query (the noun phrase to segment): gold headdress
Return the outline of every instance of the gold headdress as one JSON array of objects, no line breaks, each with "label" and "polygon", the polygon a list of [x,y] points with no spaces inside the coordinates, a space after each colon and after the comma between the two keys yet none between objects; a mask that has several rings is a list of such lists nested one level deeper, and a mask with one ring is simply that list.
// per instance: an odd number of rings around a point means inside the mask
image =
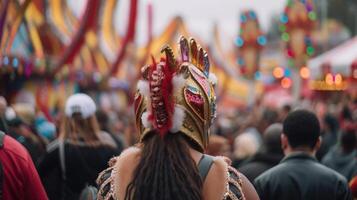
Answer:
[{"label": "gold headdress", "polygon": [[186,38],[182,36],[179,41],[179,48],[181,56],[180,62],[175,59],[172,49],[166,44],[161,50],[165,57],[161,59],[159,63],[155,63],[153,58],[153,65],[147,65],[142,68],[142,79],[138,83],[138,90],[135,96],[135,104],[136,124],[140,134],[140,140],[144,139],[148,132],[155,130],[162,136],[169,133],[181,132],[190,138],[197,144],[201,151],[205,149],[208,143],[209,129],[216,115],[216,108],[214,88],[216,81],[215,76],[209,72],[210,66],[207,53],[192,39],[188,42]]}]

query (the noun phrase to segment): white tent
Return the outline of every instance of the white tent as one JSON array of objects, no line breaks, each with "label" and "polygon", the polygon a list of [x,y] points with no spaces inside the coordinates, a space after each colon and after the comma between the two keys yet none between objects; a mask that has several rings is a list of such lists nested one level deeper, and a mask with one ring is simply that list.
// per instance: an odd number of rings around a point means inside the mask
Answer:
[{"label": "white tent", "polygon": [[316,79],[321,78],[322,73],[321,66],[324,65],[329,65],[333,74],[339,73],[345,76],[350,76],[351,71],[351,66],[353,62],[357,60],[357,36],[353,38],[334,48],[310,60],[309,60],[307,64],[311,72],[311,78]]}]

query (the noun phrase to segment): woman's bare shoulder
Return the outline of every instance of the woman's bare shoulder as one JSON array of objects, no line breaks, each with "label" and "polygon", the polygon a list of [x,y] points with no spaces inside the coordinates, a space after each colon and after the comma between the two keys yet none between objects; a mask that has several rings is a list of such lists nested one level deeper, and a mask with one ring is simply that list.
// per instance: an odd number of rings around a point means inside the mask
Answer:
[{"label": "woman's bare shoulder", "polygon": [[204,188],[203,193],[205,200],[237,199],[258,200],[259,198],[253,186],[245,176],[239,172],[234,168],[230,166],[231,162],[229,158],[223,157],[214,157],[214,161],[210,171],[204,184]]},{"label": "woman's bare shoulder", "polygon": [[[97,197],[99,200],[104,199],[118,199],[119,191],[120,186],[122,182],[125,182],[131,178],[132,171],[134,167],[132,166],[136,165],[140,157],[141,149],[137,147],[130,147],[122,152],[119,156],[112,158],[108,163],[109,167],[100,173],[97,179],[98,191],[98,195]],[[120,181],[121,183],[119,183],[119,179]]]}]

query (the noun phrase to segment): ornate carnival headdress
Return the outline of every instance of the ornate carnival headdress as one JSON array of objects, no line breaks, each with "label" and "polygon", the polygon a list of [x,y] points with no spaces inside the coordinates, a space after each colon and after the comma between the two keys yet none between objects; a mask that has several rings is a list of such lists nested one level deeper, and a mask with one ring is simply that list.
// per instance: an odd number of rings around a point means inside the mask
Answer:
[{"label": "ornate carnival headdress", "polygon": [[153,64],[145,66],[141,69],[142,79],[138,83],[138,90],[135,96],[135,103],[136,125],[140,133],[140,141],[144,139],[148,132],[155,130],[163,137],[166,133],[172,133],[181,132],[190,138],[197,144],[201,151],[205,149],[208,143],[209,129],[216,115],[216,99],[214,89],[217,80],[215,76],[209,72],[210,66],[208,55],[196,42],[194,39],[187,40],[185,37],[181,36],[179,43],[179,48],[181,56],[180,62],[175,59],[172,49],[166,44],[160,51],[165,55],[157,64],[153,57]]}]

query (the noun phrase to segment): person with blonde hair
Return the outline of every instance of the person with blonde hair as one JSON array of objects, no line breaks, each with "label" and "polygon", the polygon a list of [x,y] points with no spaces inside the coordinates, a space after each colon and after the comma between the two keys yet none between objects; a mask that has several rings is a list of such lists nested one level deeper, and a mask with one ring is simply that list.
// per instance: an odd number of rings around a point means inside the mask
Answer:
[{"label": "person with blonde hair", "polygon": [[[58,139],[48,145],[47,153],[44,157],[39,167],[39,172],[44,182],[49,182],[45,185],[50,199],[78,199],[83,188],[89,184],[94,185],[96,177],[100,171],[104,170],[107,166],[107,160],[118,153],[117,146],[111,137],[100,130],[95,114],[96,106],[93,100],[87,94],[74,94],[68,98],[65,107],[65,116],[61,125]],[[56,177],[53,177],[53,171],[56,171]],[[54,179],[58,180],[55,185],[53,179]]]},{"label": "person with blonde hair", "polygon": [[233,161],[232,166],[238,169],[248,158],[256,153],[259,147],[259,145],[254,135],[247,132],[244,132],[236,137],[234,140],[233,151]]}]

